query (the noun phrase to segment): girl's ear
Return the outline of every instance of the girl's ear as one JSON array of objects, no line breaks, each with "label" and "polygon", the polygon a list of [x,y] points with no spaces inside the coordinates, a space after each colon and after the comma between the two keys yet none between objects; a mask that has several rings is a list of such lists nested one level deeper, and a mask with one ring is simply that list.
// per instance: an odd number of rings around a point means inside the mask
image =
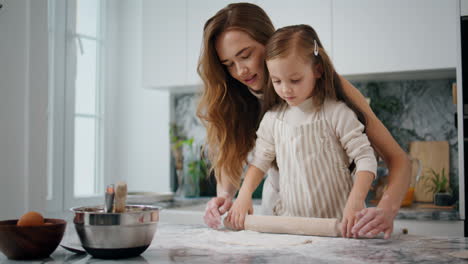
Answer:
[{"label": "girl's ear", "polygon": [[316,79],[320,79],[322,77],[323,73],[323,67],[321,63],[319,63],[313,66],[314,68],[314,74],[316,78]]}]

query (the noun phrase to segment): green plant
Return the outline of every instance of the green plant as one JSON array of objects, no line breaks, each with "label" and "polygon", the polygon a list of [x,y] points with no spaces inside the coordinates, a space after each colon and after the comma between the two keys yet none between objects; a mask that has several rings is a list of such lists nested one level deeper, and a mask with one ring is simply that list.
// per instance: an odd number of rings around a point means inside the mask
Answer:
[{"label": "green plant", "polygon": [[190,144],[189,146],[187,159],[183,159],[186,164],[184,166],[184,178],[185,176],[184,183],[185,187],[184,188],[184,195],[187,197],[198,197],[200,194],[200,183],[203,178],[207,176],[207,167],[208,167],[206,162],[201,154],[201,148],[198,152],[197,148]]},{"label": "green plant", "polygon": [[185,145],[191,148],[193,143],[194,138],[189,138],[188,140],[186,136],[182,134],[180,127],[178,126],[174,123],[173,122],[170,126],[171,151],[175,160],[176,165],[175,163],[176,170],[182,170],[183,166],[183,151],[182,149],[184,145]]},{"label": "green plant", "polygon": [[176,162],[175,166],[177,171],[178,183],[178,188],[177,193],[188,197],[199,196],[200,189],[199,185],[202,178],[208,176],[208,160],[205,159],[202,148],[198,149],[196,143],[194,146],[194,137],[188,138],[181,132],[181,128],[174,123],[171,123],[170,130],[171,150]]},{"label": "green plant", "polygon": [[170,133],[171,143],[173,148],[180,148],[184,145],[192,146],[194,139],[192,138],[187,138],[186,136],[182,135],[180,129],[176,124],[172,123],[170,127]]},{"label": "green plant", "polygon": [[188,167],[188,172],[190,175],[193,181],[193,182],[197,182],[203,177],[207,175],[207,166],[206,162],[202,159],[198,159],[200,160],[196,160],[189,162]]},{"label": "green plant", "polygon": [[448,179],[445,173],[445,168],[442,168],[441,172],[439,173],[434,170],[431,168],[429,173],[433,175],[433,177],[425,177],[425,182],[429,181],[431,185],[427,188],[427,192],[436,193],[441,193],[450,192],[449,183]]}]

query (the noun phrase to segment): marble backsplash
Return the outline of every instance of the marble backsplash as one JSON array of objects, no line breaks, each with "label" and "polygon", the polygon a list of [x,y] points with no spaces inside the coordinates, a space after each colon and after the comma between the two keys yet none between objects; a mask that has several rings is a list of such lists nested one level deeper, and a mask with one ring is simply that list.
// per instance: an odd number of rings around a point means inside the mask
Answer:
[{"label": "marble backsplash", "polygon": [[[458,156],[457,133],[455,117],[456,107],[452,100],[452,84],[456,79],[437,79],[433,80],[376,81],[356,81],[352,82],[366,97],[370,98],[371,107],[400,145],[407,152],[410,141],[448,141],[450,146],[450,176],[451,186],[458,186]],[[205,130],[201,122],[196,116],[196,109],[199,98],[193,93],[175,95],[175,117],[174,121],[182,130],[187,137],[193,137],[196,145],[204,144]]]}]

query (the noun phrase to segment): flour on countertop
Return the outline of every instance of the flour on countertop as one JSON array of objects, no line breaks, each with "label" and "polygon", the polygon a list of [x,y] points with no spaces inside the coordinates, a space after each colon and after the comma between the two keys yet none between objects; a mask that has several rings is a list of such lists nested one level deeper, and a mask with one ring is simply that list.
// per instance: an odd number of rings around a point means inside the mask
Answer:
[{"label": "flour on countertop", "polygon": [[158,229],[152,244],[151,248],[164,248],[185,247],[206,249],[218,251],[223,251],[227,249],[230,251],[241,250],[239,251],[258,250],[270,250],[284,248],[302,247],[321,239],[317,237],[294,235],[261,233],[247,230],[239,231],[233,231],[225,229],[216,230],[202,226],[198,228],[186,228],[180,227],[184,230],[175,230],[167,229],[162,224]]},{"label": "flour on countertop", "polygon": [[[449,262],[465,257],[468,252],[459,247],[465,243],[464,237],[458,241],[411,235],[395,235],[390,240],[378,239],[351,239],[336,237],[325,237],[259,233],[252,231],[244,231],[214,230],[202,225],[184,225],[164,223],[159,223],[155,235],[149,248],[143,253],[143,257],[153,257],[167,254],[174,262],[192,263],[207,263],[196,261],[209,259],[215,263],[239,263],[239,256],[243,256],[248,263],[253,262],[265,263],[270,262],[283,263],[289,261],[289,257],[299,263],[323,263],[338,264],[342,263],[353,264],[409,262],[413,263],[440,263],[441,256],[449,258]],[[76,231],[72,227],[68,227],[62,243],[77,241]]]},{"label": "flour on countertop", "polygon": [[245,230],[241,231],[237,231],[219,230],[214,236],[216,241],[230,245],[249,246],[259,247],[266,248],[275,248],[302,245],[312,243],[312,241],[309,237],[305,236],[288,235],[280,234],[268,234]]}]

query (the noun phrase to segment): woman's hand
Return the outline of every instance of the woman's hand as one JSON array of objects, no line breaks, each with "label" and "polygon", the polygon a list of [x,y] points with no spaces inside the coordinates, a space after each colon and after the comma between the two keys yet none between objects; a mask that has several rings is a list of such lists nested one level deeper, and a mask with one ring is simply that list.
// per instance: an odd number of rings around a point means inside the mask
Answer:
[{"label": "woman's hand", "polygon": [[227,220],[232,227],[237,230],[243,230],[244,228],[244,224],[245,218],[247,214],[252,214],[253,212],[253,207],[252,200],[251,196],[245,195],[241,195],[241,193],[235,201],[231,209],[228,213]]},{"label": "woman's hand", "polygon": [[343,212],[343,216],[341,224],[341,230],[342,236],[348,238],[353,236],[351,231],[353,227],[357,221],[357,213],[359,213],[363,208],[364,210],[364,204],[362,200],[358,199],[359,200],[354,200],[350,198],[347,202]]},{"label": "woman's hand", "polygon": [[220,227],[221,223],[221,216],[225,213],[231,208],[232,204],[232,198],[230,197],[214,197],[208,202],[205,210],[204,221],[210,228],[218,229]]},{"label": "woman's hand", "polygon": [[393,221],[395,216],[392,212],[392,210],[388,210],[384,208],[374,208],[366,208],[360,211],[356,215],[356,223],[352,229],[352,233],[354,234],[354,237],[363,237],[372,238],[383,232],[385,233],[384,240],[390,238],[393,231]]}]

